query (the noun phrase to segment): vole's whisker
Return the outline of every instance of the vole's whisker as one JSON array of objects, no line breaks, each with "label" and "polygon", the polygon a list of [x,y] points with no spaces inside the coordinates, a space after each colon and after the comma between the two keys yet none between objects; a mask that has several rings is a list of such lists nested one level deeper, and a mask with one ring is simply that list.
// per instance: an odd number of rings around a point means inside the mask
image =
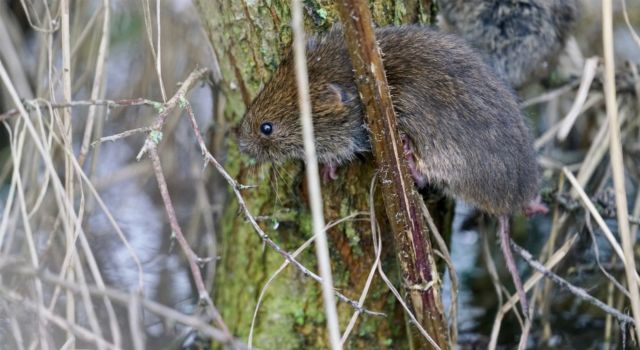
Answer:
[{"label": "vole's whisker", "polygon": [[279,195],[279,190],[280,186],[278,184],[279,173],[277,168],[278,168],[277,164],[272,164],[270,177],[274,179],[274,184],[272,187],[273,192],[274,191],[275,195],[275,199],[276,205],[280,205],[283,203],[282,202]]}]

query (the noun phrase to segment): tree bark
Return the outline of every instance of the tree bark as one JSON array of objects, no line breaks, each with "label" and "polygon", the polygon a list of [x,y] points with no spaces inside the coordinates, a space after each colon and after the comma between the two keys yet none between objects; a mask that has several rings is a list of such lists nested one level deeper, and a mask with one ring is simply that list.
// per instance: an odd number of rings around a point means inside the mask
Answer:
[{"label": "tree bark", "polygon": [[[235,136],[231,130],[241,119],[246,107],[277,66],[281,54],[291,41],[289,0],[253,1],[221,0],[217,1],[195,0],[202,20],[220,64],[221,74],[220,84],[225,100],[223,116],[217,116],[213,134],[225,133],[225,151],[215,150],[216,154],[226,154],[225,166],[240,183],[259,187],[242,190],[252,214],[261,218],[260,222],[266,233],[284,249],[292,252],[311,237],[311,222],[308,209],[303,165],[298,161],[275,167],[270,165],[255,166],[238,153]],[[252,317],[261,289],[283,262],[282,256],[268,249],[264,249],[259,237],[238,213],[237,202],[229,200],[219,221],[221,225],[217,239],[220,260],[217,267],[213,298],[225,321],[236,336],[247,340]],[[271,284],[259,310],[253,335],[253,346],[265,349],[319,349],[328,347],[320,285],[288,266]],[[328,233],[335,287],[353,300],[357,300],[373,263],[374,254],[369,221],[354,220],[333,227]],[[361,316],[344,348],[352,349],[405,349],[410,347],[408,335],[417,331],[407,327],[403,311],[382,281],[376,276],[364,305],[367,309],[386,313],[387,317]],[[368,211],[369,188],[375,169],[371,157],[367,155],[338,170],[339,179],[322,186],[326,222],[334,221],[359,211]],[[433,18],[431,1],[409,0],[404,1],[378,0],[369,3],[374,22],[380,26],[412,22],[424,23]],[[332,2],[305,0],[305,26],[308,34],[327,31],[339,16]],[[401,287],[389,226],[385,221],[383,203],[378,193],[375,200],[383,241],[382,264],[388,275],[396,278],[395,285]],[[309,248],[297,258],[312,271],[316,271],[314,248]],[[350,305],[338,302],[341,330],[345,327],[354,310]],[[221,144],[219,135],[214,142]]]}]

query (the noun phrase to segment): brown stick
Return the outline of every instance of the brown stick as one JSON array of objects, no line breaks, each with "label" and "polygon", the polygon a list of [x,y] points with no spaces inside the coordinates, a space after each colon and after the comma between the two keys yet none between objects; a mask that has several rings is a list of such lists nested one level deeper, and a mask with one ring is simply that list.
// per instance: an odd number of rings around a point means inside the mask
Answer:
[{"label": "brown stick", "polygon": [[[367,2],[362,0],[344,0],[337,2],[347,44],[357,79],[358,90],[365,108],[366,122],[370,132],[374,158],[380,173],[380,180],[386,212],[389,219],[394,238],[396,254],[399,261],[406,293],[410,296],[411,303],[418,322],[435,342],[420,348],[450,348],[449,335],[438,287],[438,278],[431,247],[428,237],[428,228],[419,204],[421,199],[415,190],[404,159],[399,135],[396,129],[396,118],[393,107],[379,49],[374,34],[371,17]],[[415,344],[425,343],[420,339]]]}]

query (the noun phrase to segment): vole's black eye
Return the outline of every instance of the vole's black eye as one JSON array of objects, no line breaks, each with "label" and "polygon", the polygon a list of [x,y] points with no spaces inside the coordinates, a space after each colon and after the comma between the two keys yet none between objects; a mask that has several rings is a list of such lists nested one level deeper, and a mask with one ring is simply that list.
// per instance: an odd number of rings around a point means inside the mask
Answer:
[{"label": "vole's black eye", "polygon": [[261,133],[267,136],[269,136],[273,131],[273,126],[271,123],[267,122],[260,124],[260,129]]}]

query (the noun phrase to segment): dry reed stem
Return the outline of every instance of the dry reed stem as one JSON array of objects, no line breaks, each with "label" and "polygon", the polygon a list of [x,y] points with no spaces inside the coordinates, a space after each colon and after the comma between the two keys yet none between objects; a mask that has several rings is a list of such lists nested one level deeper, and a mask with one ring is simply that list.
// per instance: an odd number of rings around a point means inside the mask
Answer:
[{"label": "dry reed stem", "polygon": [[561,87],[544,93],[532,98],[526,100],[520,104],[520,108],[523,109],[535,105],[542,103],[551,101],[556,99],[572,90],[579,84],[579,80],[575,80]]},{"label": "dry reed stem", "polygon": [[[95,73],[90,95],[91,100],[101,99],[104,98],[106,87],[105,72],[106,74],[106,63],[108,56],[111,23],[110,12],[110,0],[103,0],[102,6],[103,18],[103,25],[101,31],[101,37],[95,67]],[[83,165],[89,150],[89,146],[94,129],[94,121],[97,113],[96,106],[93,105],[89,107],[84,133],[78,158],[78,162]]]},{"label": "dry reed stem", "polygon": [[[626,0],[622,0],[622,7],[623,11],[622,11],[625,22],[629,31],[637,45],[640,47],[640,37],[634,29],[630,22],[626,5]],[[640,95],[636,95],[638,96],[636,97],[640,99]]]},{"label": "dry reed stem", "polygon": [[320,184],[318,163],[316,151],[313,124],[311,117],[311,106],[306,58],[306,42],[303,24],[302,4],[300,0],[292,0],[291,4],[292,20],[291,25],[293,33],[293,49],[298,100],[306,165],[306,175],[309,192],[309,198],[314,236],[316,237],[315,244],[318,266],[322,280],[322,292],[330,344],[333,350],[342,350],[342,345],[340,339],[341,334],[335,300],[330,258],[326,234],[324,229],[325,225]]},{"label": "dry reed stem", "polygon": [[[594,218],[603,232],[605,236],[617,255],[623,262],[626,268],[628,268],[628,264],[624,257],[624,253],[622,248],[618,242],[591,200],[584,191],[581,185],[578,183],[576,178],[565,168],[563,171],[569,181],[574,187],[576,189],[580,199]],[[640,284],[640,277],[636,271],[633,277],[635,277],[629,282],[635,282],[634,285]],[[626,224],[628,228],[628,220]]]},{"label": "dry reed stem", "polygon": [[[544,132],[541,136],[537,137],[534,143],[534,148],[539,151],[544,145],[554,139],[554,137],[563,125],[563,119],[557,123]],[[584,113],[588,110],[596,105],[602,101],[603,97],[601,94],[597,93],[596,94],[592,94],[582,107],[580,113]]]},{"label": "dry reed stem", "polygon": [[[170,307],[146,298],[141,297],[138,293],[127,293],[110,287],[87,284],[86,287],[89,293],[94,296],[103,297],[107,298],[112,301],[126,307],[130,306],[133,299],[137,304],[146,310],[165,319],[168,322],[176,322],[197,330],[203,334],[223,344],[234,342],[238,347],[243,348],[237,339],[227,337],[225,333],[211,325],[197,316],[184,314]],[[48,283],[56,285],[76,293],[80,293],[82,287],[77,284],[42,271],[37,271],[30,269],[20,268],[13,271],[28,277],[36,278]]]},{"label": "dry reed stem", "polygon": [[160,26],[160,5],[159,1],[156,2],[157,8],[156,7],[157,23],[157,41],[158,45],[157,52],[153,40],[153,34],[151,14],[149,0],[140,0],[142,5],[144,21],[147,37],[149,43],[152,56],[155,63],[155,68],[163,101],[163,102],[167,102],[167,97],[162,76],[160,41],[161,37]]},{"label": "dry reed stem", "polygon": [[556,136],[559,141],[564,141],[568,135],[579,115],[581,115],[581,111],[587,99],[590,87],[596,74],[598,63],[598,57],[591,57],[585,61],[580,85],[573,104],[568,114],[562,121],[560,129],[558,131]]},{"label": "dry reed stem", "polygon": [[635,328],[636,332],[636,339],[640,339],[640,291],[638,287],[638,276],[634,254],[634,243],[631,239],[628,217],[628,211],[625,186],[625,175],[621,141],[618,120],[618,109],[616,101],[615,75],[613,41],[613,28],[612,0],[602,0],[602,17],[603,45],[605,69],[605,93],[607,117],[609,122],[610,140],[610,150],[611,164],[615,194],[616,211],[618,222],[618,229],[622,242],[623,258],[629,291],[631,295],[630,303],[634,319],[639,326]]},{"label": "dry reed stem", "polygon": [[[77,173],[87,186],[105,214],[136,265],[138,273],[138,289],[143,291],[142,268],[139,259],[115,220],[86,175],[73,155],[67,149],[67,152]],[[82,249],[85,255],[87,264],[92,274],[93,278],[100,287],[105,285],[98,265],[85,234],[80,225],[82,221],[82,214],[85,206],[83,200],[80,204],[80,212],[77,217],[73,218],[78,233],[77,236],[80,241]],[[117,320],[115,312],[109,300],[105,298],[104,301],[114,342],[118,346],[121,342],[120,331],[117,324]],[[56,288],[49,310],[53,310],[57,296],[58,289]],[[77,264],[77,255],[70,255],[66,255],[73,258],[73,262]],[[80,275],[83,273],[82,269],[76,266],[76,269]],[[52,133],[52,137],[59,143],[62,142]],[[86,308],[90,314],[93,310],[92,306]],[[65,260],[63,266],[67,265],[69,261]],[[93,320],[95,325],[98,320]],[[81,192],[83,187],[79,186]],[[81,198],[84,198],[83,192]],[[50,126],[51,130],[54,127]]]},{"label": "dry reed stem", "polygon": [[[72,100],[71,69],[70,43],[69,4],[69,0],[61,0],[60,6],[61,12],[61,29],[60,34],[62,50],[62,81],[63,101],[68,102]],[[63,219],[72,222],[74,206],[74,174],[71,164],[71,159],[67,156],[64,157],[64,174],[66,195],[70,203],[69,212],[62,214],[66,217]],[[69,150],[73,150],[72,139],[71,111],[68,107],[62,110],[61,134],[64,141],[63,147]],[[66,312],[67,322],[72,324],[75,323],[75,296],[71,293],[67,293]],[[74,242],[75,239],[74,234],[71,230],[66,230],[66,240],[67,252],[73,252]],[[74,280],[74,271],[70,269],[66,272],[69,279]],[[71,348],[75,347],[74,342],[70,343]],[[69,339],[72,340],[72,334],[69,332]],[[71,257],[68,253],[66,257]]]},{"label": "dry reed stem", "polygon": [[[102,283],[98,269],[87,243],[84,238],[84,233],[79,225],[79,219],[74,212],[60,180],[57,176],[51,176],[54,192],[54,197],[60,209],[61,214],[66,213],[70,216],[69,220],[63,218],[62,222],[65,232],[74,232],[73,237],[79,236],[94,277],[98,283]],[[37,131],[31,122],[27,113],[22,105],[1,61],[0,64],[0,78],[4,83],[17,106],[23,121],[43,161],[48,174],[55,174],[56,172],[49,154],[51,145],[49,144],[48,148],[39,140]],[[73,155],[68,149],[64,148],[65,153],[82,178],[88,182],[88,180],[78,165]],[[76,249],[71,249],[66,252],[64,261],[61,270],[63,274],[68,270],[65,266],[71,266],[70,263],[75,254],[69,254]],[[120,237],[131,253],[131,247],[129,247],[124,236],[117,226],[105,206],[104,211],[110,218]],[[109,301],[105,300],[111,325],[114,325],[115,314],[109,305]],[[56,302],[58,293],[58,288],[53,293],[49,308],[52,309]],[[137,257],[132,253],[133,258],[140,272],[141,267]],[[117,330],[113,330],[115,339],[118,340],[118,334]],[[75,223],[75,227],[71,228],[71,223]],[[0,232],[0,237],[4,236],[1,230]]]}]

